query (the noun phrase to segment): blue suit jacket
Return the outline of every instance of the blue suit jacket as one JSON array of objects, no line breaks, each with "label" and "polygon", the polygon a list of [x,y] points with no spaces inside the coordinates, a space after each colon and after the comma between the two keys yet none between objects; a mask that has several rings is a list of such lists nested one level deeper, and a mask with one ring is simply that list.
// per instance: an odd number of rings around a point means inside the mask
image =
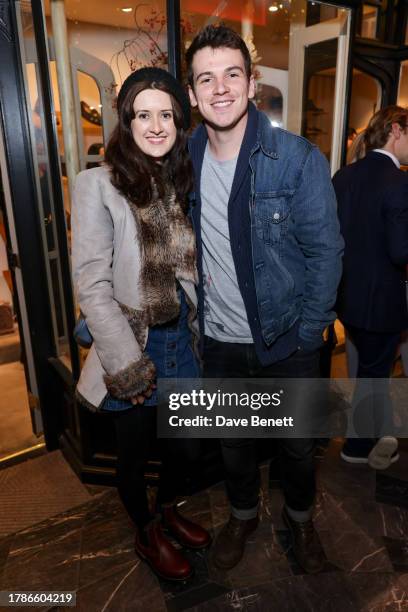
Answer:
[{"label": "blue suit jacket", "polygon": [[345,248],[343,266],[343,275],[338,294],[337,309],[338,315],[343,323],[371,331],[390,333],[396,333],[408,328],[408,318],[405,279],[408,260],[408,175],[397,168],[392,159],[381,153],[369,152],[366,157],[340,170],[333,178],[333,182],[338,202],[338,211],[342,233],[345,240]]}]

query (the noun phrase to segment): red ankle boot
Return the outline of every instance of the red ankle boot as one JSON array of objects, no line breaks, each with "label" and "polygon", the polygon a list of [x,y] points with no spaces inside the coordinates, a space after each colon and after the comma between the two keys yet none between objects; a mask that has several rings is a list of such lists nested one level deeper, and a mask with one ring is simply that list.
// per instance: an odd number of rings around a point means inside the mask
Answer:
[{"label": "red ankle boot", "polygon": [[188,561],[166,538],[162,531],[161,525],[158,520],[154,520],[145,527],[148,542],[147,546],[141,542],[138,531],[135,540],[135,549],[138,555],[149,564],[152,570],[160,577],[169,580],[185,580],[193,575],[193,569]]},{"label": "red ankle boot", "polygon": [[196,549],[200,549],[208,547],[211,542],[211,536],[205,529],[182,516],[178,511],[176,505],[162,506],[162,515],[163,525],[180,544],[189,548]]}]

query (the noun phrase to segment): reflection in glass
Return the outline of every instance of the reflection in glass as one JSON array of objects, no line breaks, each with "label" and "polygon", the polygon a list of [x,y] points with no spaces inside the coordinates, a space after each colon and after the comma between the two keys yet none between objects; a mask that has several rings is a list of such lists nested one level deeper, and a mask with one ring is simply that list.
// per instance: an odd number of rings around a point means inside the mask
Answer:
[{"label": "reflection in glass", "polygon": [[[80,100],[81,122],[83,136],[84,156],[91,156],[86,158],[86,163],[95,163],[102,159],[99,152],[103,147],[102,112],[102,107],[100,93],[95,79],[81,71],[77,71],[78,83],[78,88]],[[99,145],[97,149],[95,147],[96,143]]]},{"label": "reflection in glass", "polygon": [[337,38],[327,41],[317,43],[306,48],[305,61],[305,87],[306,95],[304,99],[304,107],[302,127],[302,134],[312,142],[316,144],[330,161],[335,89],[335,71],[337,56]]},{"label": "reflection in glass", "polygon": [[263,84],[259,87],[260,91],[257,96],[258,108],[263,111],[269,118],[273,126],[282,127],[283,119],[283,101],[282,92],[276,87]]},{"label": "reflection in glass", "polygon": [[27,96],[31,110],[30,123],[32,152],[35,164],[36,182],[37,188],[36,199],[38,203],[40,224],[42,234],[47,272],[47,278],[56,350],[59,357],[63,357],[70,366],[70,357],[67,328],[62,287],[62,279],[57,236],[56,232],[53,193],[51,183],[50,168],[45,127],[43,101],[39,82],[37,49],[33,35],[33,23],[30,5],[26,3],[21,5],[21,11],[18,15],[22,34],[20,40],[22,56],[24,60],[24,79]]},{"label": "reflection in glass", "polygon": [[349,120],[349,128],[356,130],[357,134],[364,130],[373,114],[380,108],[381,100],[381,87],[379,82],[374,77],[353,68],[352,79],[351,100]]},{"label": "reflection in glass", "polygon": [[377,38],[378,18],[378,14],[379,10],[376,6],[366,3],[362,7],[361,37],[374,39]]}]

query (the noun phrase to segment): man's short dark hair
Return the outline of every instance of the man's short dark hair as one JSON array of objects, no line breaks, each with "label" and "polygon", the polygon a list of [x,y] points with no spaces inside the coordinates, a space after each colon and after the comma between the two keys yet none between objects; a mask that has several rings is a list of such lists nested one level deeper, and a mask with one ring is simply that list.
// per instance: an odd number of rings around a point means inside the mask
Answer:
[{"label": "man's short dark hair", "polygon": [[196,35],[186,53],[187,75],[190,86],[194,89],[193,76],[193,70],[192,66],[194,55],[200,50],[206,47],[211,47],[212,49],[227,48],[240,50],[243,56],[246,74],[249,81],[251,74],[251,58],[248,48],[246,44],[239,34],[232,29],[222,24],[218,25],[208,25]]},{"label": "man's short dark hair", "polygon": [[366,148],[366,152],[377,148],[382,148],[387,142],[392,129],[392,124],[397,123],[404,131],[408,126],[408,109],[395,105],[390,105],[380,110],[373,115],[365,131],[364,137],[364,141]]}]

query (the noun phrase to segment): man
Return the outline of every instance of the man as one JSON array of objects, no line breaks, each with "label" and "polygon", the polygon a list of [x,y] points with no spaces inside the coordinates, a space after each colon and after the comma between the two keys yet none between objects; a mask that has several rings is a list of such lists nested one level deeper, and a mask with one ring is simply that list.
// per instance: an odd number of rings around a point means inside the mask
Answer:
[{"label": "man", "polygon": [[[333,180],[338,201],[341,228],[345,241],[344,268],[337,305],[339,316],[358,353],[357,378],[371,379],[369,392],[366,396],[374,407],[374,426],[379,434],[382,426],[384,433],[392,433],[392,415],[388,384],[384,385],[380,379],[389,379],[402,331],[408,328],[408,320],[405,281],[406,277],[405,266],[408,262],[408,177],[400,168],[400,164],[408,164],[408,110],[397,106],[390,106],[377,112],[372,118],[364,134],[366,157],[340,170]],[[398,458],[397,450],[398,442],[393,436],[384,435],[376,442],[374,438],[348,439],[341,453],[342,459],[354,463],[367,463],[377,469],[385,469]],[[354,405],[357,417],[367,415],[369,402],[358,404],[357,398],[366,382],[360,382],[356,390]],[[365,417],[364,429],[370,424]]]},{"label": "man", "polygon": [[[193,220],[197,236],[198,264],[200,277],[199,302],[203,340],[204,373],[206,377],[279,377],[318,377],[318,349],[322,344],[322,332],[336,317],[332,311],[341,270],[342,240],[339,233],[335,199],[326,162],[316,147],[305,139],[271,126],[269,119],[249,102],[256,92],[248,49],[238,34],[224,26],[208,26],[196,36],[186,54],[191,104],[200,111],[203,121],[192,137],[190,147],[196,178],[196,204],[193,210]],[[221,443],[226,475],[226,487],[231,505],[231,517],[217,538],[214,549],[214,561],[220,568],[233,568],[242,557],[246,539],[258,524],[258,501],[260,480],[254,440],[223,439]],[[324,563],[324,553],[311,519],[315,490],[312,439],[282,439],[282,484],[286,502],[283,517],[292,534],[295,556],[306,572],[318,572]]]},{"label": "man", "polygon": [[[322,344],[322,331],[336,318],[332,308],[341,271],[342,240],[339,233],[335,198],[326,161],[316,147],[305,139],[271,126],[269,119],[249,102],[256,92],[248,49],[238,34],[224,26],[208,26],[195,37],[186,55],[191,105],[199,110],[204,121],[192,136],[190,149],[196,177],[196,204],[193,210],[193,220],[197,235],[198,263],[200,277],[199,302],[203,339],[204,373],[206,377],[308,378],[318,376],[318,349]],[[230,519],[219,535],[214,547],[214,562],[221,568],[233,568],[242,557],[246,539],[258,524],[259,473],[254,440],[223,439],[221,443],[226,475],[226,486],[231,506]],[[314,440],[282,439],[282,484],[285,497],[284,519],[291,532],[295,556],[306,572],[318,572],[324,564],[324,553],[311,519],[315,490],[313,460]]]}]

